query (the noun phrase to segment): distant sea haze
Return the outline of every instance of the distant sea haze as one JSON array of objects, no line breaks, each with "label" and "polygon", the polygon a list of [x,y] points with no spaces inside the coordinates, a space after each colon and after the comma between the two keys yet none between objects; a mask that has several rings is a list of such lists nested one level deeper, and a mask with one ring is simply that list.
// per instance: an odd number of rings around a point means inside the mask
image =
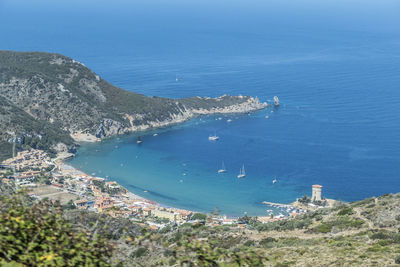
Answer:
[{"label": "distant sea haze", "polygon": [[[83,145],[70,164],[84,171],[119,182],[133,192],[162,204],[206,212],[218,207],[222,213],[233,215],[264,215],[268,207],[261,205],[262,201],[289,203],[306,194],[311,195],[311,184],[322,184],[322,196],[348,201],[400,191],[400,111],[400,29],[393,25],[400,25],[400,18],[394,14],[398,6],[394,0],[360,6],[353,0],[343,9],[343,1],[319,1],[250,2],[245,5],[236,0],[227,6],[225,2],[188,4],[181,1],[160,1],[157,6],[138,2],[116,1],[111,7],[104,0],[91,8],[79,2],[74,9],[65,8],[67,1],[52,5],[43,1],[35,6],[23,5],[18,1],[4,1],[0,6],[0,49],[59,52],[82,62],[106,80],[119,87],[143,94],[178,98],[198,95],[215,97],[224,94],[257,96],[263,101],[271,100],[274,95],[280,96],[280,108],[271,108],[250,114],[202,117],[174,127],[141,134],[144,142],[140,145],[136,145],[136,135],[113,138],[100,143]],[[241,179],[236,178],[244,163],[247,177]],[[215,133],[221,138],[217,141],[209,141],[208,136]],[[217,174],[223,161],[228,172]]]}]

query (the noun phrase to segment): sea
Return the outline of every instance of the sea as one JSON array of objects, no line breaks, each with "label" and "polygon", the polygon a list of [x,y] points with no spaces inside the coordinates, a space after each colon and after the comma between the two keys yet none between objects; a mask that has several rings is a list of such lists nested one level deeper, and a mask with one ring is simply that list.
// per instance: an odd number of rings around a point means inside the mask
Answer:
[{"label": "sea", "polygon": [[[83,143],[69,164],[87,173],[120,183],[134,193],[164,205],[204,212],[217,210],[226,215],[265,215],[268,208],[262,202],[290,203],[305,194],[310,195],[313,183],[323,185],[322,196],[347,202],[400,191],[400,9],[399,1],[317,0],[226,0],[212,1],[154,0],[142,1],[66,0],[54,1],[0,0],[0,50],[57,52],[78,60],[115,86],[145,95],[178,98],[195,96],[248,95],[270,102],[276,94],[282,105],[251,113],[197,117],[185,123],[165,128],[106,139],[98,143]],[[236,178],[244,164],[246,173],[245,179]],[[221,138],[217,141],[209,141],[208,137],[215,133]],[[227,173],[217,174],[223,162]],[[142,136],[143,144],[136,144],[138,135]]]}]

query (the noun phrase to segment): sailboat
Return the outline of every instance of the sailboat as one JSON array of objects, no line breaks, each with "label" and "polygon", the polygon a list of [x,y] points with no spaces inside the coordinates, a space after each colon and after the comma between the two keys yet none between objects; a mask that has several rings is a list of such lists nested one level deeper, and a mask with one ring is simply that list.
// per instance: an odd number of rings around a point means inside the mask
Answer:
[{"label": "sailboat", "polygon": [[225,173],[227,171],[225,167],[224,162],[222,162],[222,166],[221,169],[218,170],[219,175],[221,173]]},{"label": "sailboat", "polygon": [[140,135],[139,137],[138,135],[137,144],[141,144],[143,142]]},{"label": "sailboat", "polygon": [[216,134],[216,133],[213,135],[208,137],[208,140],[213,141],[215,141],[219,139],[219,138]]},{"label": "sailboat", "polygon": [[275,177],[272,181],[273,185],[274,184],[278,181],[277,180]]},{"label": "sailboat", "polygon": [[244,163],[242,167],[243,168],[241,168],[239,173],[237,177],[237,178],[241,179],[239,178],[244,178],[246,176],[245,171]]}]

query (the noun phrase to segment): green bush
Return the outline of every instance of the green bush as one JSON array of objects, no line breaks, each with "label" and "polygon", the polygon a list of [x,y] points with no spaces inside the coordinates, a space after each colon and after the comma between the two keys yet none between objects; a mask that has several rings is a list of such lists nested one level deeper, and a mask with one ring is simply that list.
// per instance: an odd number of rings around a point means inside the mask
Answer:
[{"label": "green bush", "polygon": [[255,242],[252,240],[248,240],[242,245],[249,247],[254,246]]},{"label": "green bush", "polygon": [[388,233],[381,231],[379,232],[374,233],[371,235],[371,239],[380,239],[384,240],[386,239],[390,239],[390,235]]},{"label": "green bush", "polygon": [[196,213],[190,218],[193,220],[206,220],[207,216],[206,214],[200,213]]},{"label": "green bush", "polygon": [[300,216],[297,218],[293,219],[285,220],[270,222],[263,224],[259,224],[255,227],[259,231],[274,231],[272,230],[279,231],[291,230],[300,229],[304,229],[308,227],[308,226],[312,224],[312,219],[306,216]]},{"label": "green bush", "polygon": [[337,229],[341,230],[349,228],[359,228],[365,223],[363,220],[359,219],[353,219],[347,216],[340,216],[331,221],[323,222],[321,224],[314,228],[315,231],[322,233],[326,233],[331,231],[333,227],[337,228]]},{"label": "green bush", "polygon": [[271,245],[271,243],[277,242],[277,240],[276,239],[271,237],[266,237],[268,238],[265,238],[260,241],[259,242],[260,246],[267,247]]},{"label": "green bush", "polygon": [[353,208],[349,207],[347,207],[342,209],[338,212],[338,214],[339,216],[348,215],[354,214],[354,212]]},{"label": "green bush", "polygon": [[71,224],[64,220],[62,216],[62,208],[51,206],[49,202],[41,202],[31,206],[26,197],[19,194],[11,197],[3,196],[0,197],[0,246],[2,253],[0,257],[9,262],[13,261],[30,266],[92,266],[108,266],[108,260],[112,252],[111,248],[104,239],[99,238],[73,228]]},{"label": "green bush", "polygon": [[393,242],[398,243],[400,243],[400,233],[395,233],[392,237]]},{"label": "green bush", "polygon": [[332,229],[332,225],[325,223],[321,223],[321,224],[315,227],[314,229],[316,232],[323,233],[327,233],[331,231]]},{"label": "green bush", "polygon": [[139,247],[139,248],[135,250],[132,254],[132,257],[136,258],[141,257],[147,254],[148,250],[147,248],[143,247]]}]

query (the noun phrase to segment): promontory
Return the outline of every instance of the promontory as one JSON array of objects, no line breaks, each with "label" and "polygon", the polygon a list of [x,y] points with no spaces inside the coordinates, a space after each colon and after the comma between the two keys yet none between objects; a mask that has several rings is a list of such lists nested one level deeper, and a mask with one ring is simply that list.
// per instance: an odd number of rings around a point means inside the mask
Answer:
[{"label": "promontory", "polygon": [[113,86],[81,63],[68,57],[53,53],[0,51],[0,161],[11,156],[12,143],[16,143],[19,148],[33,148],[42,149],[52,153],[63,151],[73,150],[77,141],[94,141],[105,137],[165,126],[182,122],[199,115],[223,113],[238,113],[249,112],[264,108],[268,105],[251,96],[230,96],[226,95],[214,98],[196,96],[189,98],[176,99],[156,97],[150,97],[132,92]]}]

